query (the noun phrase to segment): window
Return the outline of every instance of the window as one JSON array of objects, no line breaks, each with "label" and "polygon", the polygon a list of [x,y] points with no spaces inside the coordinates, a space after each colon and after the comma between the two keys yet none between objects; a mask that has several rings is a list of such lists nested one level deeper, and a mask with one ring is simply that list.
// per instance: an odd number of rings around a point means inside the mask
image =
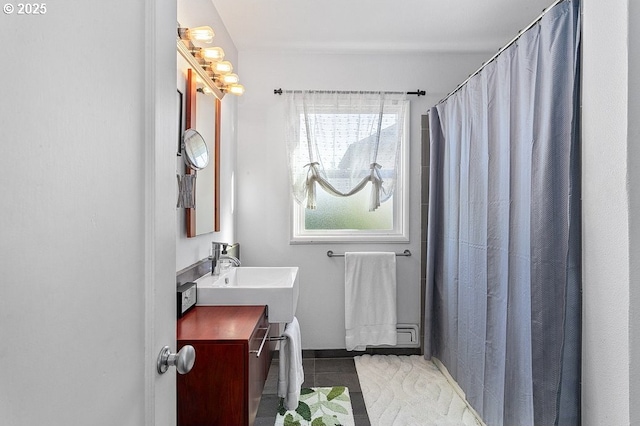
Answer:
[{"label": "window", "polygon": [[381,102],[379,94],[355,100],[334,91],[328,97],[324,93],[311,99],[292,95],[288,106],[289,128],[287,132],[292,190],[292,243],[318,242],[395,242],[408,241],[408,211],[409,103],[401,96],[385,96]]}]

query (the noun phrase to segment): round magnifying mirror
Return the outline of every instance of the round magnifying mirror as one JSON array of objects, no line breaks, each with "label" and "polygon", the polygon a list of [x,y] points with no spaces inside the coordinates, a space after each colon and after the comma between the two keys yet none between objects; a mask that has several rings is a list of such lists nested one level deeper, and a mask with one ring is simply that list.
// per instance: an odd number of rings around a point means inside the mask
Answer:
[{"label": "round magnifying mirror", "polygon": [[206,142],[199,132],[193,129],[187,129],[183,135],[183,150],[185,162],[188,166],[195,170],[200,170],[206,167],[209,162],[209,154]]}]

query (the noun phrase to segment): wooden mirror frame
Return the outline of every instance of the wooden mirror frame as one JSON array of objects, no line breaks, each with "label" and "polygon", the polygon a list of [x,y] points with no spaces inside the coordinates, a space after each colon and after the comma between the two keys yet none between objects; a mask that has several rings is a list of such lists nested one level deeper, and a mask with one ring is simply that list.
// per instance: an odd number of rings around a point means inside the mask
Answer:
[{"label": "wooden mirror frame", "polygon": [[[214,136],[214,144],[213,148],[214,158],[213,164],[214,170],[214,183],[213,187],[214,193],[214,210],[213,224],[214,232],[220,232],[220,155],[220,130],[221,102],[216,96],[215,101],[215,112],[214,121],[215,125]],[[196,77],[192,69],[189,68],[187,74],[185,125],[185,129],[196,128],[196,110],[197,106],[196,97]],[[186,219],[187,237],[191,238],[196,236],[196,208],[187,208],[185,213]],[[196,172],[188,167],[185,174],[192,174]]]}]

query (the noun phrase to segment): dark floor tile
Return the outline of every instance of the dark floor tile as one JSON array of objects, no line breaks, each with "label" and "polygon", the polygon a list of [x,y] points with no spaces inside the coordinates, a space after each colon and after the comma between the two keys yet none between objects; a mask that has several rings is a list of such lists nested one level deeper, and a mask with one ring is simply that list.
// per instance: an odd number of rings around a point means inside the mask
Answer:
[{"label": "dark floor tile", "polygon": [[[274,426],[275,420],[275,415],[272,417],[258,417],[256,418],[254,424],[253,422],[253,426]],[[356,420],[356,426],[360,426],[359,425]]]},{"label": "dark floor tile", "polygon": [[305,370],[305,374],[304,377],[305,379],[301,387],[304,388],[309,388],[317,386],[316,383],[315,378],[315,374],[308,374]]},{"label": "dark floor tile", "polygon": [[277,394],[278,372],[278,366],[272,363],[269,370],[263,391],[263,394]]},{"label": "dark floor tile", "polygon": [[278,370],[277,366],[275,367],[270,368],[269,372],[267,376],[266,381],[277,381],[278,377]]},{"label": "dark floor tile", "polygon": [[361,392],[359,380],[356,373],[345,373],[334,372],[330,373],[316,373],[315,378],[315,387],[344,386],[348,387],[350,392]]},{"label": "dark floor tile", "polygon": [[263,393],[260,404],[258,408],[257,417],[270,417],[274,420],[279,406],[279,397],[276,395],[264,395]]},{"label": "dark floor tile", "polygon": [[267,379],[273,377],[277,377],[278,375],[279,367],[276,363],[276,365],[271,364],[269,369],[267,377]]},{"label": "dark floor tile", "polygon": [[353,411],[354,415],[367,415],[366,407],[363,396],[362,392],[352,392],[351,390],[349,392]]},{"label": "dark floor tile", "polygon": [[315,372],[316,359],[304,359],[303,357],[302,363],[305,374],[309,371],[309,374],[314,374]]},{"label": "dark floor tile", "polygon": [[273,378],[269,378],[265,383],[264,388],[262,394],[265,395],[273,395],[277,394],[277,377]]},{"label": "dark floor tile", "polygon": [[[277,390],[279,367],[277,360],[275,360],[270,367],[263,392],[263,395],[267,394],[277,394]],[[315,359],[309,359],[307,360],[303,360],[303,367],[305,379],[301,387],[315,387]]]},{"label": "dark floor tile", "polygon": [[[371,424],[369,419],[367,415],[354,415],[354,420],[355,426],[370,426]],[[253,426],[259,426],[257,425],[253,424],[255,425]]]},{"label": "dark floor tile", "polygon": [[325,359],[316,359],[315,365],[316,373],[328,373],[332,372],[351,373],[356,373],[355,361],[351,358],[327,358]]}]

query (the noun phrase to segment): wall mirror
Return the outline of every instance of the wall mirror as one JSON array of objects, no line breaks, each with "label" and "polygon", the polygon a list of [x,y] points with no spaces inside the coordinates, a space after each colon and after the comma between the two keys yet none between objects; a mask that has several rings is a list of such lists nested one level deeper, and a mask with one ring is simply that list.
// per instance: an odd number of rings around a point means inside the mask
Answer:
[{"label": "wall mirror", "polygon": [[[207,165],[196,170],[198,175],[195,187],[195,208],[189,208],[185,209],[187,237],[193,237],[220,230],[219,219],[219,172],[220,118],[220,101],[215,97],[198,91],[196,76],[191,68],[187,68],[186,72],[185,103],[185,129],[192,129],[202,137],[208,146],[207,155],[209,160]],[[193,156],[197,158],[196,166],[200,164],[198,156],[203,154],[201,145],[197,144],[200,151]],[[186,174],[192,174],[196,171],[190,167],[186,167]],[[183,156],[187,156],[187,149],[186,145],[183,150]]]}]

